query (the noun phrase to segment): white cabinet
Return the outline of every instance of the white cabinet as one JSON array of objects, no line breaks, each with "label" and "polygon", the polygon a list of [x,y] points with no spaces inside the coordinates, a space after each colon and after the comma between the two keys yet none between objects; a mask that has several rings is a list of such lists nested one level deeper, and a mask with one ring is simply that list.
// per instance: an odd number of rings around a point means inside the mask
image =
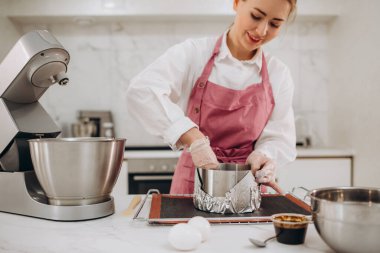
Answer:
[{"label": "white cabinet", "polygon": [[295,187],[304,187],[310,190],[315,188],[335,186],[352,186],[352,157],[311,157],[307,158],[299,157],[293,162],[277,170],[277,181],[285,192],[290,191]]}]

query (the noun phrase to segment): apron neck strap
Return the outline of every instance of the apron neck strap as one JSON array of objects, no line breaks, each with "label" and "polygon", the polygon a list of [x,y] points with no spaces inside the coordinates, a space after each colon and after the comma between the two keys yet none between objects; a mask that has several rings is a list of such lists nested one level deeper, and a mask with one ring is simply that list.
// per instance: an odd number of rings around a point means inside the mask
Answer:
[{"label": "apron neck strap", "polygon": [[215,57],[219,54],[221,45],[222,43],[223,36],[224,35],[220,36],[215,45],[214,48],[212,55],[208,61],[202,73],[201,78],[202,81],[205,82],[207,81],[211,73],[213,65],[214,65]]},{"label": "apron neck strap", "polygon": [[269,76],[267,66],[266,59],[264,55],[264,52],[262,52],[262,66],[261,70],[262,82],[264,83],[268,83],[269,79]]},{"label": "apron neck strap", "polygon": [[[204,82],[206,82],[208,79],[210,75],[214,64],[215,58],[219,53],[223,38],[223,35],[221,35],[218,39],[214,47],[214,49],[212,55],[208,61],[203,71],[200,79]],[[266,60],[264,54],[264,52],[262,52],[262,70],[261,68],[262,82],[264,83],[268,83],[269,79],[269,77]]]},{"label": "apron neck strap", "polygon": [[221,35],[217,41],[214,47],[213,54],[213,56],[215,56],[219,54],[220,48],[222,43],[223,37],[223,35]]}]

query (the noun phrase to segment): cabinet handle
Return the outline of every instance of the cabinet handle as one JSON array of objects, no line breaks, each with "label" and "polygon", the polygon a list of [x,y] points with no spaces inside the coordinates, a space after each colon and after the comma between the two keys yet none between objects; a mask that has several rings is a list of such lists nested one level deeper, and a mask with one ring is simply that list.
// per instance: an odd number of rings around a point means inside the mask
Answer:
[{"label": "cabinet handle", "polygon": [[136,181],[150,181],[167,180],[172,180],[173,176],[162,175],[158,175],[156,176],[133,176],[133,180]]}]

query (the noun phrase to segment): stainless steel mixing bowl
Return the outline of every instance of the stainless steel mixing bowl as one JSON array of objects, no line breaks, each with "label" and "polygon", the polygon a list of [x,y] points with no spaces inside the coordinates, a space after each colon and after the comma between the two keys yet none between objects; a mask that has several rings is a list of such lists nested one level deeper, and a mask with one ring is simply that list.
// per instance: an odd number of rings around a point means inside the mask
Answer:
[{"label": "stainless steel mixing bowl", "polygon": [[322,239],[333,249],[338,252],[345,252],[349,253],[360,252],[379,252],[380,248],[380,189],[376,188],[348,187],[334,187],[332,188],[326,188],[316,189],[310,192],[312,212],[315,226]]},{"label": "stainless steel mixing bowl", "polygon": [[261,197],[259,187],[250,169],[250,165],[226,163],[222,163],[216,168],[208,169],[196,168],[196,173],[194,183],[194,188],[193,201],[195,208],[203,211],[215,213],[241,213],[252,212],[260,207]]},{"label": "stainless steel mixing bowl", "polygon": [[126,139],[102,138],[47,138],[45,139],[35,139],[29,140],[29,144],[32,161],[36,175],[43,189],[52,205],[82,205],[99,203],[110,199],[110,194],[119,174],[122,163],[125,143]]},{"label": "stainless steel mixing bowl", "polygon": [[204,192],[214,197],[225,197],[226,192],[230,191],[231,189],[249,173],[251,172],[250,165],[239,164],[227,163],[220,163],[218,167],[214,169],[207,169],[197,168],[196,173],[200,172],[199,176],[200,176]]}]

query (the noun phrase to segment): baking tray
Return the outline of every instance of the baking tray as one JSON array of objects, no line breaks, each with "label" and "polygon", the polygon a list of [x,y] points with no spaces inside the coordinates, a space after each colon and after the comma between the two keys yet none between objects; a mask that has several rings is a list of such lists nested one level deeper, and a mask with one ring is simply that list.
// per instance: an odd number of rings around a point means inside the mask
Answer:
[{"label": "baking tray", "polygon": [[291,194],[279,195],[281,194],[263,194],[262,197],[261,207],[257,210],[255,212],[242,214],[220,214],[205,212],[194,208],[192,195],[180,195],[158,194],[152,194],[151,204],[148,219],[148,223],[155,224],[167,225],[187,222],[190,219],[195,216],[203,216],[211,223],[264,223],[271,222],[271,215],[279,213],[297,213],[309,216],[311,215],[311,210],[309,205],[298,198]]}]

